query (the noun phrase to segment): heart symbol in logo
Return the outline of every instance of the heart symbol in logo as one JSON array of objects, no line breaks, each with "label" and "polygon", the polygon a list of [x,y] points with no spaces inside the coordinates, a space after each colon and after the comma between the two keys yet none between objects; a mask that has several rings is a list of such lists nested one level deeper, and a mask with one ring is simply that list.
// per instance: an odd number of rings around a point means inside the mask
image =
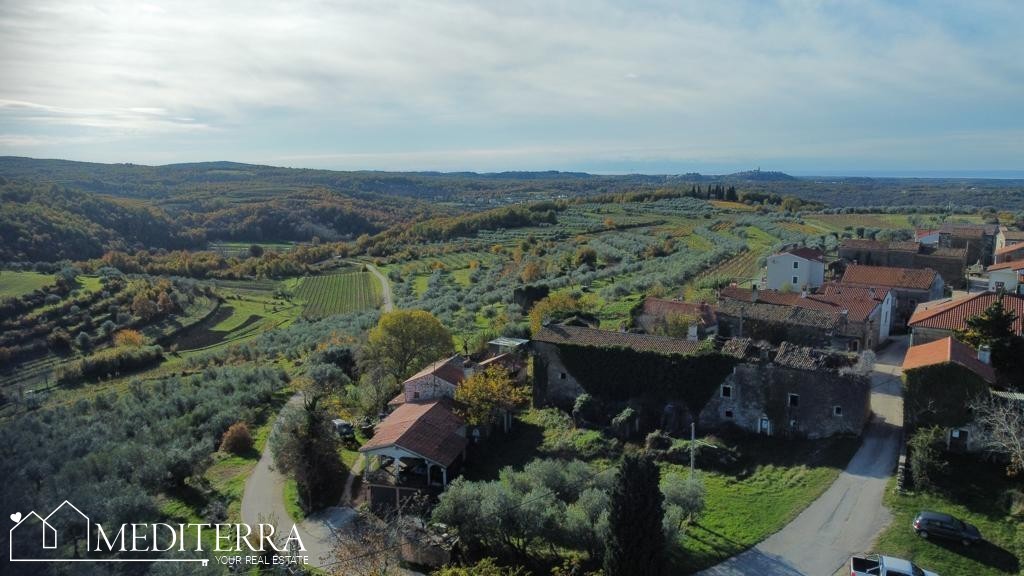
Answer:
[{"label": "heart symbol in logo", "polygon": [[22,514],[19,512],[17,512],[10,515],[11,520],[12,520],[16,523],[20,522],[22,518]]}]

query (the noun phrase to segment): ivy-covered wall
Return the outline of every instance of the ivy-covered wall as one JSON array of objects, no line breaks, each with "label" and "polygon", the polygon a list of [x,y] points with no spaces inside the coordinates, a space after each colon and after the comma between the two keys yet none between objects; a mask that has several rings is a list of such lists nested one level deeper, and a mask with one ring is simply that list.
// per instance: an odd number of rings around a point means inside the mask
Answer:
[{"label": "ivy-covered wall", "polygon": [[638,351],[625,348],[601,348],[561,344],[556,348],[563,364],[585,391],[598,399],[615,402],[638,399],[663,405],[673,401],[682,402],[694,414],[699,414],[738,361],[736,358],[711,351],[689,356]]},{"label": "ivy-covered wall", "polygon": [[905,424],[912,427],[925,427],[935,425],[946,427],[955,427],[967,424],[972,419],[969,407],[973,400],[988,393],[988,385],[972,371],[953,363],[947,363],[914,369],[904,373],[904,414]]}]

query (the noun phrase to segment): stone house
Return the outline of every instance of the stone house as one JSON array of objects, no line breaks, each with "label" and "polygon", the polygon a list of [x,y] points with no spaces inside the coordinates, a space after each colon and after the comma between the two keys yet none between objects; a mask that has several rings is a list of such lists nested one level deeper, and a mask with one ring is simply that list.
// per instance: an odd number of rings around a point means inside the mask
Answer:
[{"label": "stone house", "polygon": [[854,351],[877,348],[889,338],[894,299],[890,291],[885,287],[871,288],[825,283],[817,293],[793,292],[727,287],[719,291],[719,301],[716,308],[720,324],[729,336],[762,339],[776,344],[786,341],[808,346]]},{"label": "stone house", "polygon": [[979,396],[988,394],[990,387],[996,383],[996,375],[990,363],[990,353],[986,346],[976,351],[951,337],[912,346],[908,349],[902,366],[904,386],[904,422],[909,427],[938,425],[947,429],[947,445],[953,451],[973,451],[977,448],[975,440],[976,432],[971,426],[970,403]]},{"label": "stone house", "polygon": [[815,249],[803,247],[797,247],[769,256],[767,260],[766,288],[774,290],[781,290],[787,286],[793,290],[812,290],[821,286],[824,282],[825,262],[823,253]]},{"label": "stone house", "polygon": [[771,435],[792,435],[817,438],[840,434],[859,434],[870,417],[870,380],[855,369],[856,356],[813,349],[785,342],[777,347],[754,343],[751,339],[733,339],[724,345],[722,351],[741,360],[701,412],[698,419],[702,427],[735,426],[750,432]]},{"label": "stone house", "polygon": [[995,248],[997,250],[1010,246],[1020,245],[1024,244],[1024,231],[1020,230],[1011,230],[1005,227],[1001,227],[996,237]]},{"label": "stone house", "polygon": [[940,229],[939,238],[939,246],[944,248],[965,249],[967,265],[972,265],[976,263],[987,265],[992,263],[992,255],[995,250],[999,228],[998,224],[984,224],[950,223],[946,222]]},{"label": "stone house", "polygon": [[[708,370],[720,369],[721,365],[711,366],[723,358],[730,360],[719,379],[715,379],[698,409],[682,400],[672,400],[659,407],[661,424],[656,421],[647,428],[675,429],[666,420],[692,419],[691,414],[696,412],[698,427],[711,429],[737,427],[753,433],[802,436],[817,438],[839,433],[859,434],[870,414],[870,380],[855,369],[857,359],[854,355],[817,350],[788,343],[775,347],[766,343],[756,344],[749,338],[727,340],[709,355],[706,343],[650,335],[603,331],[587,328],[550,325],[539,331],[531,345],[534,356],[536,401],[568,408],[584,393],[598,395],[593,382],[584,381],[571,372],[562,356],[566,348],[593,348],[595,353],[618,348],[688,359],[699,371],[707,362]],[[694,385],[681,370],[667,375],[670,380],[678,379],[680,390]],[[623,382],[622,387],[640,396],[641,382]]]},{"label": "stone house", "polygon": [[456,387],[468,376],[466,362],[461,355],[454,355],[448,358],[440,360],[430,364],[403,382],[401,393],[389,402],[389,406],[396,406],[408,402],[424,402],[445,397],[454,399]]},{"label": "stone house", "polygon": [[927,268],[935,270],[943,279],[944,283],[959,287],[966,286],[967,249],[962,247],[952,247],[941,245],[928,245],[917,242],[885,242],[867,239],[846,239],[841,242],[839,248],[839,257],[845,262],[869,266],[883,266],[920,269]]},{"label": "stone house", "polygon": [[987,291],[956,298],[948,298],[919,304],[908,323],[911,333],[911,345],[923,344],[955,335],[955,331],[963,331],[966,327],[966,320],[980,315],[993,303],[1002,297],[1004,307],[1017,313],[1017,320],[1012,328],[1017,335],[1024,335],[1024,296],[1013,294],[1000,295],[993,292]]},{"label": "stone house", "polygon": [[905,330],[907,321],[913,313],[918,303],[940,299],[944,294],[944,283],[941,275],[930,269],[917,269],[882,266],[870,266],[851,264],[845,270],[840,284],[863,287],[888,288],[895,296],[895,310],[892,324],[897,331]]},{"label": "stone house", "polygon": [[634,319],[635,324],[647,334],[662,333],[667,323],[674,315],[694,320],[688,326],[687,338],[691,340],[702,340],[718,333],[718,321],[715,309],[706,302],[695,303],[649,297],[644,300],[643,305]]},{"label": "stone house", "polygon": [[531,348],[534,360],[534,400],[536,404],[550,404],[570,409],[577,397],[587,391],[566,366],[559,352],[559,346],[568,345],[598,348],[623,348],[645,352],[683,356],[695,354],[703,349],[704,344],[698,341],[654,335],[601,330],[587,327],[554,324],[543,327],[532,339]]}]

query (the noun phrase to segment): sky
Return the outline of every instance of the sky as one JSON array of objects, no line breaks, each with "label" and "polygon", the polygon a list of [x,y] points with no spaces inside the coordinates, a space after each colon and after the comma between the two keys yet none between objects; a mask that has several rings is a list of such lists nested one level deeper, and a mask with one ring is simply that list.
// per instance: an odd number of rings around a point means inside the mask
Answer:
[{"label": "sky", "polygon": [[0,155],[149,164],[221,160],[310,168],[438,171],[575,170],[602,173],[719,173],[758,168],[799,174],[992,173],[1024,170],[1024,3],[988,1],[628,1],[323,1],[201,0],[103,2],[0,0]]}]

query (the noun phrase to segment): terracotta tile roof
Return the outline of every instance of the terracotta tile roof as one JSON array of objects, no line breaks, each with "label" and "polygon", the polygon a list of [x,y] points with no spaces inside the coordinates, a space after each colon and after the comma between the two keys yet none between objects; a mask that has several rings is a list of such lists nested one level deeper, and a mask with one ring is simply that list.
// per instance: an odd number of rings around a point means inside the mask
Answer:
[{"label": "terracotta tile roof", "polygon": [[959,236],[968,236],[995,235],[998,231],[999,227],[995,224],[983,224],[952,222],[948,222],[943,224],[939,231]]},{"label": "terracotta tile roof", "polygon": [[451,465],[467,446],[467,439],[458,433],[465,424],[444,401],[435,401],[426,403],[404,403],[376,426],[374,436],[359,449],[360,452],[370,452],[377,449],[393,446],[397,446],[415,454],[447,467]]},{"label": "terracotta tile roof", "polygon": [[[946,299],[923,303],[919,305],[909,320],[907,325],[913,328],[919,327],[953,331],[966,329],[966,319],[981,315],[991,304],[998,300],[1000,296],[992,292],[983,292],[956,299]],[[1016,312],[1017,316],[1013,329],[1016,334],[1021,335],[1024,331],[1024,297],[1012,294],[1006,294],[1002,296],[1004,306]]]},{"label": "terracotta tile roof", "polygon": [[663,317],[675,314],[680,314],[698,318],[703,326],[707,327],[717,325],[717,317],[714,310],[710,305],[703,303],[699,304],[649,297],[644,300],[643,313],[653,316]]},{"label": "terracotta tile roof", "polygon": [[591,328],[557,324],[543,327],[534,337],[534,341],[556,344],[568,344],[592,347],[616,347],[633,349],[639,351],[689,355],[703,350],[702,342],[662,336],[600,330]]},{"label": "terracotta tile roof", "polygon": [[811,261],[824,262],[824,255],[820,250],[804,247],[799,247],[783,251],[782,254],[790,254]]},{"label": "terracotta tile roof", "polygon": [[992,385],[997,381],[992,366],[979,360],[974,349],[950,337],[943,339],[910,347],[907,352],[902,367],[904,372],[924,367],[948,363],[954,363],[962,366],[970,370]]},{"label": "terracotta tile roof", "polygon": [[1024,250],[1024,242],[1019,244],[1008,245],[1001,247],[1003,248],[996,249],[995,254],[998,255],[1003,255],[1005,254]]},{"label": "terracotta tile roof", "polygon": [[519,361],[515,355],[511,353],[506,353],[488,358],[478,363],[477,367],[480,369],[486,369],[492,366],[501,366],[511,371],[517,370],[521,367]]},{"label": "terracotta tile roof", "polygon": [[427,366],[406,380],[405,382],[409,382],[423,377],[431,375],[454,385],[457,385],[465,379],[465,372],[462,366],[463,360],[460,355],[455,355],[449,358],[439,360]]},{"label": "terracotta tile roof", "polygon": [[835,330],[840,322],[840,310],[834,306],[828,305],[828,309],[824,310],[787,305],[772,304],[765,302],[753,302],[731,299],[722,299],[717,306],[720,315],[802,326],[806,326],[826,330]]},{"label": "terracotta tile roof", "polygon": [[937,273],[931,269],[914,269],[880,266],[870,266],[851,264],[846,269],[841,282],[845,284],[854,284],[864,286],[869,286],[929,290],[936,279]]},{"label": "terracotta tile roof", "polygon": [[1024,270],[1024,260],[1013,260],[1015,261],[1010,261],[992,265],[987,268],[987,271],[993,271],[1007,269],[1013,270],[1015,271],[1020,270]]},{"label": "terracotta tile roof", "polygon": [[[875,298],[871,299],[869,291],[852,288],[845,293],[842,289],[828,288],[826,290],[804,296],[796,292],[783,292],[772,290],[759,290],[757,303],[785,307],[814,310],[823,312],[833,319],[832,324],[836,322],[843,310],[847,310],[848,320],[855,322],[864,322],[884,298],[887,292],[882,292],[880,287]],[[734,287],[725,287],[719,293],[719,310],[723,312],[722,304],[729,300],[752,303],[753,290]],[[757,313],[761,319],[767,320],[771,314],[763,311]],[[776,319],[783,320],[776,312]],[[737,308],[731,306],[734,315]],[[814,325],[821,325],[818,321]]]},{"label": "terracotta tile roof", "polygon": [[773,360],[776,365],[805,370],[834,370],[850,366],[856,363],[855,357],[851,355],[819,350],[782,341]]},{"label": "terracotta tile roof", "polygon": [[939,233],[941,231],[937,229],[916,229],[915,232],[915,237],[919,239],[923,237]]}]

